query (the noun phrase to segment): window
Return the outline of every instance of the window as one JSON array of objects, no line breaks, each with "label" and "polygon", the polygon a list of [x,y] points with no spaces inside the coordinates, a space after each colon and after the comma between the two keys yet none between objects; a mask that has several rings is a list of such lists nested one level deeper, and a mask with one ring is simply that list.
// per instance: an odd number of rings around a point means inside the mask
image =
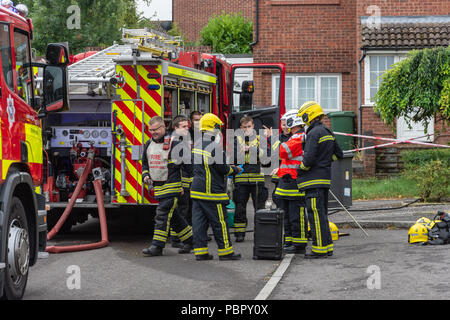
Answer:
[{"label": "window", "polygon": [[402,59],[405,55],[402,53],[385,53],[381,54],[369,54],[365,59],[365,78],[364,82],[365,86],[365,105],[374,105],[374,97],[378,90],[381,83],[383,73],[391,67],[395,63]]},{"label": "window", "polygon": [[10,35],[10,30],[8,25],[4,24],[0,24],[0,45],[2,65],[3,70],[3,74],[6,84],[12,89],[14,89],[13,79],[12,64],[11,48]]},{"label": "window", "polygon": [[[341,74],[312,74],[298,75],[292,74],[287,76],[286,75],[285,101],[287,110],[297,108],[307,101],[317,101],[326,112],[336,111],[341,110]],[[272,93],[273,104],[278,104],[279,76],[273,76],[273,82]]]},{"label": "window", "polygon": [[14,33],[15,58],[16,62],[17,86],[18,94],[24,101],[31,105],[32,101],[33,86],[32,82],[33,80],[33,76],[31,67],[30,62],[31,64],[30,52],[29,47],[28,34],[24,32],[19,30],[15,30]]},{"label": "window", "polygon": [[[294,108],[294,104],[293,85],[293,77],[285,77],[285,104],[287,109],[291,109]],[[275,96],[275,100],[271,103],[274,105],[278,105],[280,88],[280,80],[279,75],[274,82],[275,86],[273,90]]]},{"label": "window", "polygon": [[[382,80],[382,76],[385,71],[391,68],[393,64],[405,58],[406,52],[398,52],[368,53],[365,62],[365,73],[364,77],[365,93],[364,91],[366,105],[370,106],[374,104],[374,98],[380,86]],[[400,117],[397,120],[397,139],[410,139],[414,138],[419,141],[433,141],[434,135],[426,136],[424,124],[420,122],[407,124],[406,118]],[[434,127],[434,120],[432,120],[428,127],[428,133],[433,133]]]}]

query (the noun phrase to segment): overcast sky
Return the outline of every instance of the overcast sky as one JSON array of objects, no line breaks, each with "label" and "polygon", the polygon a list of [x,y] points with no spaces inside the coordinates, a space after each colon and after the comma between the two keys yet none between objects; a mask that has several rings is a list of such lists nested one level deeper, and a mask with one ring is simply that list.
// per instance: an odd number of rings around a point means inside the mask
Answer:
[{"label": "overcast sky", "polygon": [[145,17],[152,17],[154,13],[156,13],[155,20],[171,20],[172,18],[172,0],[152,0],[150,6],[148,7],[143,4],[142,1],[138,1],[138,10],[143,12]]}]

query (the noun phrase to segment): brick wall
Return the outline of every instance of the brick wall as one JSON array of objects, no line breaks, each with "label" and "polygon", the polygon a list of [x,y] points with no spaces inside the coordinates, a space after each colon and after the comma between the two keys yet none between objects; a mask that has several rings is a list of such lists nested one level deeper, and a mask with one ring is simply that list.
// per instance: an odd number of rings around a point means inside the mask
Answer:
[{"label": "brick wall", "polygon": [[356,111],[356,101],[357,93],[355,84],[357,79],[355,40],[356,28],[355,20],[356,0],[342,1],[329,0],[323,1],[287,1],[259,0],[259,42],[253,49],[255,63],[285,62],[287,73],[340,73],[342,77],[342,105],[344,110]]},{"label": "brick wall", "polygon": [[207,24],[210,18],[212,18],[215,14],[220,15],[224,11],[227,13],[238,13],[240,12],[246,17],[253,21],[253,0],[229,0],[225,1],[213,0],[173,0],[173,20],[175,24],[177,24],[185,37],[185,42],[195,42],[199,40],[200,32]]}]

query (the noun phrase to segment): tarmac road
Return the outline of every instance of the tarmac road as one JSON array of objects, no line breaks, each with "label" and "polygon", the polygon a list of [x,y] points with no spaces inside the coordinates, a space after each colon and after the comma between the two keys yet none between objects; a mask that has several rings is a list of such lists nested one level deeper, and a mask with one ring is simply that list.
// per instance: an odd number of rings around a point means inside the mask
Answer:
[{"label": "tarmac road", "polygon": [[[168,244],[162,257],[142,257],[141,250],[149,245],[151,236],[135,235],[133,225],[127,226],[118,221],[111,221],[109,225],[110,245],[102,249],[74,253],[52,254],[46,259],[41,259],[30,270],[29,280],[24,299],[98,299],[205,300],[253,300],[263,288],[280,263],[279,261],[252,260],[253,233],[248,233],[244,243],[233,243],[235,250],[243,255],[242,260],[219,262],[215,242],[209,242],[210,252],[216,256],[213,261],[197,262],[193,254],[181,255]],[[269,296],[271,300],[336,299],[440,299],[448,294],[450,286],[449,268],[450,258],[450,246],[426,246],[407,244],[408,229],[391,229],[400,216],[402,221],[415,221],[424,212],[432,213],[436,209],[448,209],[448,205],[435,208],[426,207],[392,211],[390,219],[388,212],[354,213],[358,220],[363,221],[370,227],[370,221],[382,219],[390,229],[366,229],[370,237],[365,236],[360,229],[340,229],[341,233],[350,233],[335,242],[335,255],[325,260],[306,261],[299,255],[295,256],[278,284]],[[58,245],[99,241],[100,236],[98,219],[91,219],[86,223],[75,227],[71,235],[59,236],[49,243]],[[338,213],[330,218],[343,226],[351,220],[344,214]],[[253,229],[253,213],[249,211],[249,229]],[[76,278],[80,274],[79,289]],[[355,203],[356,209],[361,203]],[[368,203],[362,203],[367,208]]]}]

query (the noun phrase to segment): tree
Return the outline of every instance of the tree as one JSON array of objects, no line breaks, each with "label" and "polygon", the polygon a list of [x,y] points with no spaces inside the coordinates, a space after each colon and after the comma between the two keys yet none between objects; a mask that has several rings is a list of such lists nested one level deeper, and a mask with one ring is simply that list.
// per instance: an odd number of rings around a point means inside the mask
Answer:
[{"label": "tree", "polygon": [[242,13],[240,13],[231,15],[224,12],[219,16],[215,15],[210,19],[208,24],[200,32],[201,39],[200,41],[202,45],[206,45],[211,47],[213,52],[227,54],[251,53],[251,49],[249,45],[252,41],[253,35],[253,23],[248,19],[242,16]]},{"label": "tree", "polygon": [[[137,10],[136,0],[38,0],[36,1],[28,1],[30,16],[32,18],[34,27],[34,36],[33,45],[37,50],[40,55],[44,54],[47,44],[53,42],[68,42],[71,53],[74,54],[84,51],[86,47],[93,46],[109,46],[115,41],[121,40],[121,27],[134,28],[143,27],[143,24],[148,23]],[[146,4],[150,4],[151,0],[145,0]]]},{"label": "tree", "polygon": [[404,117],[409,125],[413,122],[423,122],[426,130],[430,121],[437,117],[439,122],[442,120],[447,125],[450,121],[450,47],[439,47],[431,49],[414,50],[409,53],[407,58],[400,61],[382,75],[382,81],[379,89],[375,97],[375,105],[374,110],[379,112],[382,118],[385,123],[394,127],[396,118],[399,117]]}]

